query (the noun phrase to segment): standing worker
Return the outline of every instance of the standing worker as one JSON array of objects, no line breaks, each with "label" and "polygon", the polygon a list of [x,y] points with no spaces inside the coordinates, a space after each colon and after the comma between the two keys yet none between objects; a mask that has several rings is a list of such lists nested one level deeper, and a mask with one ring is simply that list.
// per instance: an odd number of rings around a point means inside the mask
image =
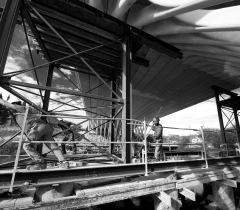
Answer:
[{"label": "standing worker", "polygon": [[[163,130],[162,125],[158,122],[160,121],[159,117],[154,117],[153,120],[152,131],[153,129],[154,134],[147,137],[147,142],[154,142],[158,144],[161,143],[163,143],[163,139],[162,134]],[[163,146],[161,145],[156,145],[154,155],[157,161],[164,161],[164,153]]]},{"label": "standing worker", "polygon": [[[54,141],[52,137],[53,132],[53,128],[49,124],[44,121],[38,116],[35,115],[38,114],[38,111],[30,107],[29,108],[29,112],[28,114],[24,132],[25,132],[28,141]],[[37,170],[46,169],[47,165],[44,159],[43,158],[35,148],[36,144],[29,142],[31,143],[25,143],[23,144],[23,148],[28,155],[35,161],[35,164],[26,168],[29,170]],[[65,160],[65,157],[64,157],[62,152],[56,143],[46,143],[45,145],[53,151],[59,162],[59,167],[65,169],[69,168],[69,162]],[[26,107],[21,105],[21,101],[10,103],[0,98],[0,104],[12,110],[16,113],[16,112],[21,113],[25,113],[26,109]],[[17,115],[16,117],[16,121],[22,129],[23,125],[24,115]]]}]

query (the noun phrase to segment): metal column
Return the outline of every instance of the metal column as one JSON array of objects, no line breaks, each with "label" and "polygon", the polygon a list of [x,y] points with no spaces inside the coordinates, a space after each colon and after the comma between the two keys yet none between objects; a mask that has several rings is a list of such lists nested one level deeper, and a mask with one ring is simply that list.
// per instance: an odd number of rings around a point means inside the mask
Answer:
[{"label": "metal column", "polygon": [[[49,67],[47,79],[46,86],[51,87],[53,75],[54,69],[55,64],[51,64]],[[43,104],[43,109],[46,111],[48,111],[49,102],[50,94],[50,90],[45,90],[45,92]]]},{"label": "metal column", "polygon": [[235,121],[236,130],[237,134],[237,140],[239,144],[240,142],[240,128],[238,116],[237,110],[233,110]]},{"label": "metal column", "polygon": [[2,76],[6,62],[11,41],[18,15],[20,6],[20,0],[7,0],[5,6],[0,22],[0,76]]},{"label": "metal column", "polygon": [[[54,69],[55,64],[51,64],[49,67],[47,79],[46,86],[47,86],[51,87],[53,75]],[[43,111],[44,109],[47,113],[49,105],[50,94],[50,90],[45,90],[44,98],[43,103]],[[37,151],[41,154],[42,152],[43,144],[39,144],[38,146],[37,144]],[[42,118],[45,120],[45,117]]]},{"label": "metal column", "polygon": [[219,99],[219,95],[218,91],[214,89],[215,96],[217,108],[219,120],[220,126],[221,131],[222,143],[227,143],[226,138],[225,130],[224,125],[222,113],[221,107]]},{"label": "metal column", "polygon": [[[122,75],[122,96],[124,103],[122,113],[122,118],[125,119],[130,119],[132,115],[131,110],[132,99],[131,96],[131,71],[132,51],[132,41],[129,33],[126,32],[125,39],[123,43],[123,54]],[[130,121],[128,120],[123,120],[122,123],[122,142],[127,141],[125,142],[130,142],[131,140],[131,128]],[[126,164],[131,162],[131,145],[129,144],[125,144],[123,145],[122,154],[122,158]]]},{"label": "metal column", "polygon": [[[114,127],[115,121],[111,120],[110,133],[110,141],[113,142],[115,141],[114,137],[115,135],[114,131]],[[111,82],[111,86],[112,90],[116,92],[117,88],[116,86],[116,82],[114,78]],[[112,109],[110,115],[110,116],[112,119],[115,115],[115,111],[116,111],[114,107],[115,103],[116,102],[112,102]],[[110,144],[109,147],[109,152],[112,153],[114,146],[114,144]],[[115,93],[114,95],[112,91],[112,98],[116,98]]]}]

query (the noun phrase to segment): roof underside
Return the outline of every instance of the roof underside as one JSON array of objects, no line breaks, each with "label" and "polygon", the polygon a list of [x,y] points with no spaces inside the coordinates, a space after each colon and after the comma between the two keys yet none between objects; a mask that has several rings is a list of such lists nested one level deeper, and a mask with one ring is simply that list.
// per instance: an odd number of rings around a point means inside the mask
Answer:
[{"label": "roof underside", "polygon": [[[133,118],[140,119],[151,119],[162,106],[160,117],[162,117],[208,99],[214,96],[211,86],[216,85],[225,89],[232,90],[239,87],[240,72],[238,69],[240,65],[239,57],[240,45],[239,19],[240,11],[237,1],[221,0],[210,1],[202,0],[189,0],[177,1],[155,0],[149,1],[145,0],[117,0],[113,1],[103,0],[88,0],[84,1],[74,0],[31,0],[31,4],[73,47],[77,51],[81,51],[103,44],[108,45],[80,55],[88,61],[97,72],[107,80],[121,73],[121,44],[119,40],[124,37],[127,27],[123,22],[133,26],[133,62],[132,66],[133,104]],[[73,53],[37,16],[30,14],[31,18],[46,48],[47,52],[40,46],[42,54],[49,60],[54,60]],[[70,66],[81,72],[89,72],[89,70],[76,56],[59,62],[63,66]],[[89,85],[83,73],[81,82],[83,90],[89,90]],[[98,85],[99,81],[92,78],[93,87]],[[103,13],[92,10],[87,4],[103,12]],[[98,94],[105,93],[106,89],[98,90]],[[181,56],[177,48],[181,50],[183,54],[183,59],[179,59]],[[94,106],[93,100],[85,106]],[[104,13],[116,17],[112,19]],[[164,42],[169,43],[176,47],[172,47]],[[28,35],[34,34],[33,30]],[[154,36],[148,37],[148,33]]]}]

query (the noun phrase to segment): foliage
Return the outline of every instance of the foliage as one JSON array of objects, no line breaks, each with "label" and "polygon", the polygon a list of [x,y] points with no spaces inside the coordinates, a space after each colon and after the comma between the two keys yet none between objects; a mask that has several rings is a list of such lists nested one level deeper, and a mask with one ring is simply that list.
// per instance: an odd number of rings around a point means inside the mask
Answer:
[{"label": "foliage", "polygon": [[[220,144],[222,144],[221,139],[221,134],[220,129],[214,128],[204,128],[203,133],[204,131],[204,136],[205,142],[207,147],[212,146],[215,148],[220,148]],[[202,137],[202,135],[199,131],[199,137]]]},{"label": "foliage", "polygon": [[11,142],[10,142],[5,145],[1,147],[0,148],[0,155],[11,155],[16,154],[17,148],[18,148],[18,144]]},{"label": "foliage", "polygon": [[164,142],[169,143],[175,142],[179,142],[181,138],[181,136],[172,134],[170,134],[170,135],[165,137],[164,135],[163,139],[164,137]]},{"label": "foliage", "polygon": [[185,144],[191,143],[191,140],[189,136],[183,136],[180,138],[179,145],[180,143],[178,150],[183,150],[187,148],[189,148],[188,145]]}]

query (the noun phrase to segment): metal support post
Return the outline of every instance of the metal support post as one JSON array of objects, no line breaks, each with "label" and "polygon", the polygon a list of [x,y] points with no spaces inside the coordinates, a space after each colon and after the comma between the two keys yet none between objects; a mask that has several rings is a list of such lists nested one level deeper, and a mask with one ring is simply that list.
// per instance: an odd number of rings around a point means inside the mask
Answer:
[{"label": "metal support post", "polygon": [[19,13],[20,5],[20,0],[16,0],[12,1],[13,0],[7,0],[5,4],[5,7],[2,16],[0,20],[0,76],[2,76],[6,62],[11,41],[17,19]]},{"label": "metal support post", "polygon": [[[54,69],[54,64],[51,64],[49,67],[47,79],[46,85],[47,87],[51,87],[53,75]],[[50,90],[46,90],[45,92],[43,104],[43,109],[46,111],[48,111],[49,102],[50,96],[50,92],[51,92]]]},{"label": "metal support post", "polygon": [[206,147],[205,139],[204,134],[203,126],[201,126],[201,129],[202,141],[204,152],[204,157],[206,165],[206,168],[208,168],[207,154]]},{"label": "metal support post", "polygon": [[[126,33],[125,39],[123,45],[123,50],[122,55],[123,53],[122,74],[122,98],[124,102],[122,114],[122,118],[125,119],[131,119],[131,114],[132,116],[131,109],[131,72],[132,48],[131,50],[132,41],[130,35],[130,33]],[[123,120],[122,123],[122,142],[130,142],[131,140],[131,128],[130,121],[128,120]],[[127,163],[131,163],[131,145],[129,144],[125,144],[123,145],[122,156],[123,160]]]},{"label": "metal support post", "polygon": [[144,141],[145,155],[145,176],[148,176],[148,171],[147,156],[147,142],[146,127],[146,122],[144,118]]},{"label": "metal support post", "polygon": [[[109,152],[112,153],[114,145],[114,144],[111,143],[115,141],[114,138],[115,134],[114,133],[114,125],[115,121],[111,120],[110,125],[110,140],[111,144],[109,146]],[[111,82],[111,86],[112,90],[116,92],[117,89],[115,80],[113,79]],[[111,114],[111,118],[115,115],[115,111],[116,111],[114,106],[115,104],[115,102],[112,102],[112,107],[111,112],[110,116]],[[115,95],[115,93],[114,95],[112,91],[112,98],[116,98]]]},{"label": "metal support post", "polygon": [[217,90],[214,90],[216,103],[217,107],[218,115],[220,126],[221,131],[222,143],[227,143],[226,140],[225,130],[223,120],[222,112],[220,103],[219,98],[219,94]]},{"label": "metal support post", "polygon": [[[47,87],[51,87],[53,75],[54,69],[54,63],[49,66],[49,67],[47,79],[46,85]],[[47,113],[48,112],[49,102],[50,96],[50,92],[51,94],[50,90],[46,90],[45,93],[43,103],[43,111],[44,109]],[[38,146],[37,144],[37,150],[41,155],[42,153],[43,144],[39,144]],[[47,118],[43,117],[44,120]]]},{"label": "metal support post", "polygon": [[[23,13],[21,9],[21,17],[23,25],[25,35],[28,48],[29,54],[31,59],[32,65],[34,69],[34,73],[35,77],[36,80],[38,85],[40,84],[39,81],[37,72],[35,68],[35,65],[31,49],[30,44],[28,37],[26,28],[25,21],[23,17]],[[43,103],[43,97],[42,92],[40,89],[39,92],[41,96],[42,101]]]},{"label": "metal support post", "polygon": [[13,192],[13,189],[14,181],[16,173],[19,160],[20,153],[23,140],[23,137],[26,123],[29,109],[29,108],[27,105],[24,118],[23,123],[23,125],[21,133],[18,147],[15,161],[13,172],[12,176],[11,183],[10,187],[9,192]]},{"label": "metal support post", "polygon": [[240,143],[240,128],[238,116],[237,110],[233,110],[235,121],[236,130],[237,136],[236,134],[237,138],[237,142]]}]

